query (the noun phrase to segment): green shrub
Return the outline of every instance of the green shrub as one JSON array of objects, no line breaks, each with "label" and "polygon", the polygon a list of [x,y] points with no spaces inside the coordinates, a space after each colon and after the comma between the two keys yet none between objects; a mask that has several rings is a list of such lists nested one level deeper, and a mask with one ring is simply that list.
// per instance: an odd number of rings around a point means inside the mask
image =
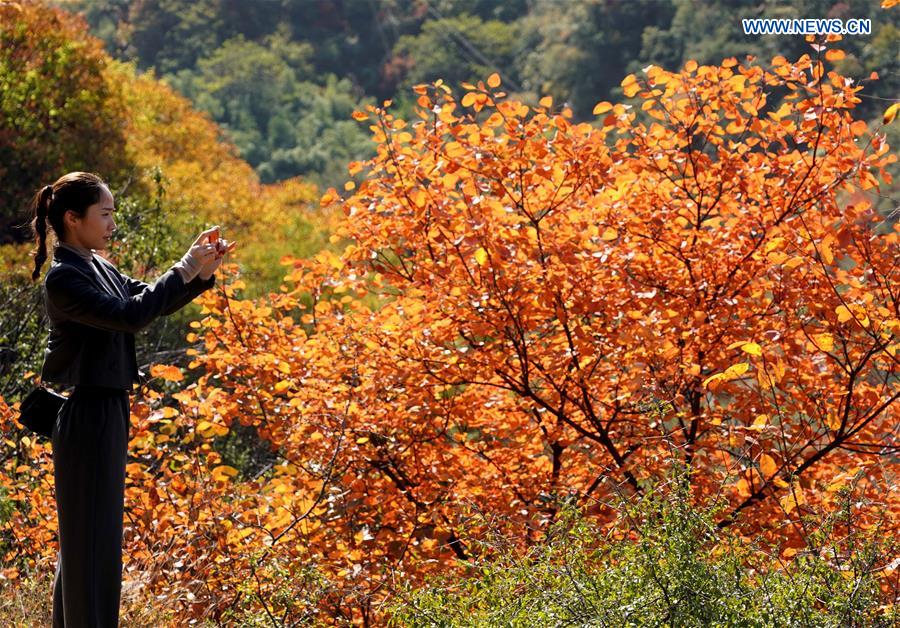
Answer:
[{"label": "green shrub", "polygon": [[[767,548],[760,537],[749,542],[732,531],[716,526],[717,505],[694,507],[686,484],[675,476],[670,483],[655,487],[639,499],[623,500],[617,505],[621,524],[606,532],[578,508],[566,504],[542,542],[520,557],[493,551],[496,557],[467,564],[472,574],[463,579],[443,578],[417,590],[409,587],[395,598],[390,609],[392,625],[427,626],[652,626],[760,626],[897,626],[897,611],[883,599],[876,573],[890,560],[893,540],[878,539],[869,534],[837,539],[835,524],[847,529],[841,512],[821,522],[808,540],[809,548],[787,563],[779,560],[777,549]],[[486,553],[509,544],[496,537],[485,542]]]}]

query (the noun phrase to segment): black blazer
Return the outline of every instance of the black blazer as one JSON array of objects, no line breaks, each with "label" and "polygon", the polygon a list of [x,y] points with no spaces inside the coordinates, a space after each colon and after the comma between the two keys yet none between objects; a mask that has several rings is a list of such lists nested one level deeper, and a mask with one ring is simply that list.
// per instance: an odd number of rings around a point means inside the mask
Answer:
[{"label": "black blazer", "polygon": [[197,277],[186,285],[177,270],[170,268],[151,285],[123,275],[113,264],[95,254],[91,264],[72,251],[60,247],[55,249],[52,262],[43,282],[42,294],[50,324],[50,332],[40,379],[46,382],[100,386],[131,390],[134,382],[142,382],[144,374],[137,367],[134,334],[162,315],[168,315],[178,310],[215,284],[215,274],[205,281]]}]

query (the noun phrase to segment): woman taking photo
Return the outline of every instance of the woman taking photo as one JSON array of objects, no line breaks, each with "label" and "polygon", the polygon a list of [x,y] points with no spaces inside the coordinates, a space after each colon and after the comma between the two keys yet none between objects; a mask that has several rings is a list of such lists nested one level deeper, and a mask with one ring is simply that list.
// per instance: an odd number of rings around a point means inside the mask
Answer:
[{"label": "woman taking photo", "polygon": [[215,284],[215,271],[232,245],[218,238],[217,227],[201,232],[182,259],[150,285],[126,276],[94,250],[105,250],[115,229],[113,197],[103,180],[90,173],[72,172],[40,190],[34,197],[32,225],[37,246],[32,281],[36,281],[47,258],[47,224],[57,240],[43,284],[43,298],[51,327],[40,380],[71,386],[71,392],[57,415],[51,437],[59,533],[59,556],[53,587],[52,623],[54,627],[117,627],[121,586],[125,470],[130,421],[129,395],[133,383],[139,381],[134,335],[158,317],[175,312]]}]

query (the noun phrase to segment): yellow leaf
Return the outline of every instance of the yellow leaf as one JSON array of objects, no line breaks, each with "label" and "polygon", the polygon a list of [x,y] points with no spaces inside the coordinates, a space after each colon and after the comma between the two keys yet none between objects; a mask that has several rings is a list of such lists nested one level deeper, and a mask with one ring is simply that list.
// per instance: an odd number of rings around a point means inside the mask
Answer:
[{"label": "yellow leaf", "polygon": [[745,352],[751,355],[758,356],[762,356],[761,346],[754,342],[747,342],[740,347]]},{"label": "yellow leaf", "polygon": [[253,533],[255,529],[247,527],[248,528],[234,528],[228,531],[226,535],[226,543],[233,545],[239,544],[242,540]]},{"label": "yellow leaf", "polygon": [[779,251],[773,251],[767,254],[767,258],[772,264],[777,265],[782,263],[790,257],[789,255],[783,252]]},{"label": "yellow leaf", "polygon": [[792,489],[784,496],[780,499],[780,503],[786,514],[790,514],[796,507],[805,503],[805,498],[801,490],[797,485],[793,485]]},{"label": "yellow leaf", "polygon": [[826,488],[826,492],[835,492],[846,486],[850,477],[847,473],[841,473],[836,476],[831,481]]},{"label": "yellow leaf", "polygon": [[476,101],[477,94],[473,92],[467,92],[463,97],[461,101],[462,106],[472,106]]},{"label": "yellow leaf", "polygon": [[886,125],[892,123],[900,110],[900,102],[891,105],[885,110],[883,118],[883,123]]},{"label": "yellow leaf", "polygon": [[845,56],[844,50],[832,49],[826,52],[825,56],[826,60],[831,61],[837,61],[843,59]]},{"label": "yellow leaf", "polygon": [[796,506],[796,502],[794,499],[793,495],[789,493],[780,499],[780,503],[786,514],[790,514],[790,513]]},{"label": "yellow leaf", "polygon": [[486,263],[488,259],[488,255],[485,249],[480,247],[474,254],[476,262],[482,266]]},{"label": "yellow leaf", "polygon": [[426,192],[423,190],[419,189],[414,191],[410,194],[410,198],[417,207],[425,207],[428,199]]},{"label": "yellow leaf", "polygon": [[747,363],[738,363],[728,367],[724,372],[713,375],[704,380],[703,385],[705,387],[710,383],[722,380],[728,381],[739,377],[748,371],[750,365]]},{"label": "yellow leaf", "polygon": [[864,327],[868,327],[870,324],[870,320],[868,317],[864,308],[856,304],[852,304],[848,307],[843,305],[838,306],[835,311],[838,316],[839,322],[846,322],[853,318]]},{"label": "yellow leaf", "polygon": [[541,98],[538,104],[542,107],[548,108],[552,106],[553,100],[554,99],[550,96],[546,96],[542,98]]},{"label": "yellow leaf", "polygon": [[617,239],[618,235],[617,231],[611,227],[606,228],[600,238],[605,241],[611,241]]},{"label": "yellow leaf", "polygon": [[749,429],[756,430],[762,430],[768,423],[768,415],[764,414],[759,414],[755,419],[751,425]]},{"label": "yellow leaf", "polygon": [[727,368],[723,375],[727,379],[734,379],[741,376],[748,371],[750,365],[747,363],[737,363]]},{"label": "yellow leaf", "polygon": [[747,77],[740,74],[736,74],[730,78],[728,82],[732,90],[740,92],[744,89],[746,83]]},{"label": "yellow leaf", "polygon": [[487,82],[491,88],[495,88],[499,87],[501,83],[501,79],[498,73],[493,73],[488,77]]},{"label": "yellow leaf", "polygon": [[771,240],[765,245],[764,250],[765,253],[768,253],[777,248],[784,242],[784,238],[780,237],[776,237]]},{"label": "yellow leaf", "polygon": [[282,392],[287,389],[291,387],[292,382],[288,380],[281,380],[275,384],[274,388],[275,392]]},{"label": "yellow leaf", "polygon": [[705,379],[702,384],[704,387],[708,387],[709,384],[724,379],[724,374],[720,373],[711,376]]},{"label": "yellow leaf", "polygon": [[841,305],[835,308],[835,312],[838,316],[838,320],[843,323],[853,318],[853,316],[848,308],[843,305]]},{"label": "yellow leaf", "polygon": [[828,333],[820,333],[812,336],[814,343],[821,351],[828,352],[832,351],[834,344],[834,340],[832,334]]}]

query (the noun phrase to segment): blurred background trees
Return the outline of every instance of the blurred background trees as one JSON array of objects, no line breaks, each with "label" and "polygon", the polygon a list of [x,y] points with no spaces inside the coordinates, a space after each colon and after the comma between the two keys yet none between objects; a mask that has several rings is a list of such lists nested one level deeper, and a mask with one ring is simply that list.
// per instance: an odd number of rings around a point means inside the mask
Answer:
[{"label": "blurred background trees", "polygon": [[57,3],[82,13],[113,57],[136,61],[138,68],[155,72],[218,122],[265,183],[300,175],[320,185],[342,185],[345,162],[372,156],[366,130],[348,122],[349,111],[371,101],[392,100],[399,114],[411,111],[411,85],[441,78],[451,86],[499,72],[508,91],[531,103],[548,94],[572,107],[576,120],[589,120],[596,101],[621,99],[620,78],[652,63],[670,71],[692,58],[703,64],[751,54],[767,60],[777,54],[793,59],[810,50],[803,36],[747,36],[742,32],[741,19],[757,17],[872,19],[872,35],[846,37],[840,46],[848,54],[837,70],[859,82],[877,70],[880,79],[867,84],[859,111],[862,117],[874,121],[900,88],[900,27],[896,11],[881,10],[880,0],[835,1],[679,0],[566,0],[348,0],[329,2],[310,0],[261,0],[252,4],[222,0],[62,0]]}]

